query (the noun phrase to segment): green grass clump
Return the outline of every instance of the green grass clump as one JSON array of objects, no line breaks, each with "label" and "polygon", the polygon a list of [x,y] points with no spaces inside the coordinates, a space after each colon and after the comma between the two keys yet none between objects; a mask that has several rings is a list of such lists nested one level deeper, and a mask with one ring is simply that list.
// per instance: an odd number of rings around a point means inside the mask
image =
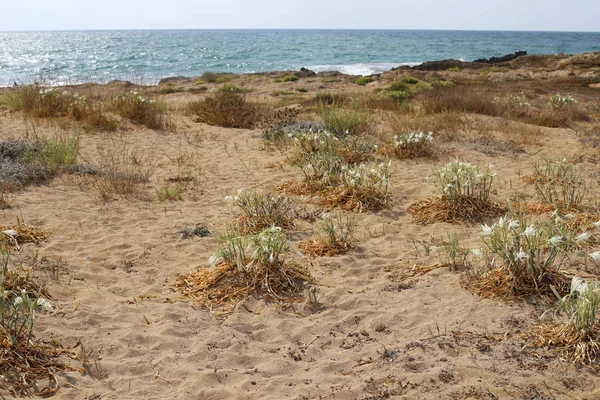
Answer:
[{"label": "green grass clump", "polygon": [[404,103],[410,100],[410,96],[411,97],[409,92],[405,90],[394,90],[396,91],[391,91],[387,93],[387,97],[391,99],[400,103]]},{"label": "green grass clump", "polygon": [[449,72],[459,72],[462,70],[458,67],[451,67],[446,70]]},{"label": "green grass clump", "polygon": [[79,150],[79,135],[75,135],[67,138],[57,138],[59,139],[44,138],[40,139],[42,145],[40,147],[38,151],[30,153],[27,157],[32,161],[47,165],[54,174],[58,173],[76,164]]},{"label": "green grass clump", "polygon": [[226,83],[230,81],[230,78],[225,76],[217,78],[215,82],[219,84]]},{"label": "green grass clump", "polygon": [[284,83],[285,82],[294,82],[299,80],[298,76],[292,73],[292,74],[287,75],[280,79],[276,80],[276,82]]},{"label": "green grass clump", "polygon": [[354,239],[354,233],[356,226],[355,218],[344,214],[341,210],[337,210],[324,217],[322,221],[318,226],[318,231],[317,236],[300,243],[299,248],[305,253],[315,256],[333,255],[345,253],[352,248],[352,242]]},{"label": "green grass clump", "polygon": [[364,76],[365,77],[360,77],[355,80],[354,83],[358,85],[364,86],[368,84],[369,83],[373,82],[376,80],[372,77]]},{"label": "green grass clump", "polygon": [[157,197],[160,202],[176,200],[182,200],[181,193],[181,189],[179,185],[170,186],[166,185],[166,186],[156,190]]},{"label": "green grass clump", "polygon": [[357,134],[364,133],[368,130],[369,120],[369,115],[367,111],[361,109],[355,105],[345,108],[329,106],[324,103],[320,103],[318,107],[321,118],[326,130],[339,134]]}]

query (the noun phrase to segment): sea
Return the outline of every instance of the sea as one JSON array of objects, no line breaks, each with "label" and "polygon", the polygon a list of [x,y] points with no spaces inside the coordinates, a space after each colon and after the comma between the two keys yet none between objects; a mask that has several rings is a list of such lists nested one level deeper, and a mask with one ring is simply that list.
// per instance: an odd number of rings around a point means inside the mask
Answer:
[{"label": "sea", "polygon": [[575,53],[600,51],[600,32],[443,31],[425,30],[116,30],[112,31],[68,31],[0,32],[0,87],[37,81],[57,85],[91,82],[105,82],[117,79],[155,85],[161,78],[176,76],[200,76],[204,71],[242,73],[258,73],[272,71],[297,70],[303,67],[316,71],[337,71],[354,75],[368,75],[389,70],[394,67],[450,58],[469,61],[523,51],[533,54]]}]

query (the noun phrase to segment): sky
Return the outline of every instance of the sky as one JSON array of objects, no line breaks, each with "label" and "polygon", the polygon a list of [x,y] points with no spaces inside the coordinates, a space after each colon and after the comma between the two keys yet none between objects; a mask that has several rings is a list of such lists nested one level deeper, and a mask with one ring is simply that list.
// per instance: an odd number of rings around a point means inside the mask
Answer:
[{"label": "sky", "polygon": [[600,0],[370,0],[211,0],[0,0],[0,8],[3,16],[0,20],[0,31],[25,30],[147,29],[390,29],[499,30],[554,31],[600,31]]}]

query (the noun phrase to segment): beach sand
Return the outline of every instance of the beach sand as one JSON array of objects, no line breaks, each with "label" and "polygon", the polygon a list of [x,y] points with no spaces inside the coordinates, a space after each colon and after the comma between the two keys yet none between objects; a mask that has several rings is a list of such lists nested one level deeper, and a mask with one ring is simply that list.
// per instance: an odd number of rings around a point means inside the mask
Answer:
[{"label": "beach sand", "polygon": [[[179,228],[202,223],[215,233],[240,212],[223,198],[241,187],[274,192],[282,182],[302,179],[300,170],[285,163],[291,150],[265,150],[259,130],[229,129],[197,123],[180,110],[187,101],[207,95],[183,91],[166,95],[177,125],[176,133],[152,130],[131,124],[118,133],[82,133],[80,155],[85,160],[96,161],[102,149],[125,149],[140,156],[152,175],[132,197],[103,203],[81,177],[62,175],[46,185],[29,187],[15,195],[13,208],[0,211],[0,226],[14,223],[17,218],[50,234],[41,245],[26,245],[16,257],[28,261],[36,254],[51,263],[61,262],[56,280],[39,271],[38,275],[47,285],[56,311],[38,316],[36,337],[57,339],[75,355],[64,360],[75,370],[56,373],[60,386],[56,399],[531,399],[600,398],[600,378],[585,369],[575,367],[548,350],[533,348],[524,337],[539,321],[541,307],[530,302],[481,297],[461,285],[462,274],[444,267],[401,280],[414,267],[440,264],[439,254],[427,254],[424,244],[439,240],[448,232],[459,232],[467,245],[477,246],[481,229],[479,223],[419,225],[406,210],[413,202],[436,194],[432,186],[423,181],[431,172],[456,158],[491,167],[500,177],[492,197],[499,203],[519,196],[533,202],[536,191],[519,178],[532,172],[532,160],[567,158],[580,165],[591,185],[589,196],[597,199],[599,148],[582,141],[584,130],[599,132],[599,111],[576,129],[540,127],[537,139],[521,143],[522,152],[508,151],[504,145],[484,149],[477,140],[446,141],[443,154],[438,159],[392,160],[391,204],[381,211],[355,214],[358,226],[355,249],[336,257],[306,257],[303,262],[317,281],[319,307],[297,302],[285,309],[252,297],[238,305],[232,314],[223,320],[184,297],[173,287],[178,275],[206,266],[217,245],[213,237],[181,239]],[[229,84],[256,89],[247,96],[260,103],[299,103],[321,92],[346,92],[359,97],[408,73],[427,80],[425,72],[398,70],[383,74],[377,82],[362,88],[343,75],[308,77],[288,84],[276,83],[274,74],[230,77]],[[573,70],[574,61],[559,60],[563,64],[548,72],[549,66],[518,66],[484,76],[481,71],[435,72],[456,80],[485,81],[489,90],[504,94],[506,88],[540,90],[540,98],[564,89],[570,73],[597,78],[600,65]],[[486,135],[515,142],[530,125],[497,117],[469,114],[458,136],[480,138],[473,127],[486,126]],[[30,122],[4,108],[0,112],[0,138],[51,136],[63,131],[53,121]],[[181,175],[183,170],[197,182],[183,190],[182,200],[158,202],[155,192],[170,177]],[[296,244],[312,235],[316,224],[299,218],[289,237]],[[571,93],[587,103],[600,100],[600,89],[573,83]],[[323,207],[315,197],[290,195],[295,204],[313,211]],[[184,89],[197,87],[192,79],[174,82]],[[91,368],[82,375],[82,345]],[[92,87],[96,91],[122,90],[109,85]],[[276,90],[291,91],[294,95],[273,95]],[[317,120],[313,110],[300,116]],[[207,84],[210,92],[218,84]]]}]

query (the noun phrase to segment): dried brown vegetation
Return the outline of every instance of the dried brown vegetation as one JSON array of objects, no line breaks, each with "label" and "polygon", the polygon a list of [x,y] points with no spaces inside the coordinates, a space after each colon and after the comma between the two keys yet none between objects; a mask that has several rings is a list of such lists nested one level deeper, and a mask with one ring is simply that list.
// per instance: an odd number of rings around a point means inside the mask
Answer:
[{"label": "dried brown vegetation", "polygon": [[187,108],[189,113],[196,117],[197,122],[205,123],[211,125],[231,128],[252,129],[260,122],[263,113],[260,106],[247,100],[244,94],[231,91],[216,91],[203,99],[189,102]]}]

